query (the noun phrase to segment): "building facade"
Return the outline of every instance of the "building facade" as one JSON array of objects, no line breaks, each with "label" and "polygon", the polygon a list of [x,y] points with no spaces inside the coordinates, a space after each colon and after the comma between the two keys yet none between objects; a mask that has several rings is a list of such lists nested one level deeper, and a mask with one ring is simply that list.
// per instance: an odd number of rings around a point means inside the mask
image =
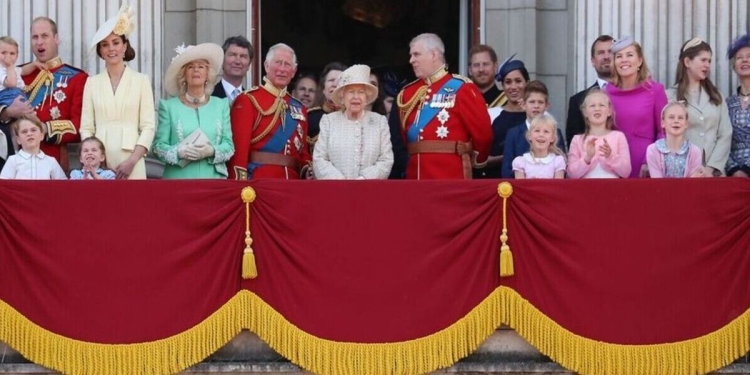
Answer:
[{"label": "building facade", "polygon": [[[568,97],[595,81],[595,73],[589,62],[590,43],[600,34],[631,35],[643,45],[646,59],[655,79],[669,86],[673,83],[680,47],[684,41],[695,36],[705,39],[714,49],[711,78],[725,96],[736,86],[736,80],[725,52],[732,40],[750,30],[750,8],[746,0],[438,0],[413,0],[409,9],[403,7],[404,1],[384,0],[373,1],[341,0],[319,4],[331,7],[323,14],[342,12],[355,18],[356,13],[375,15],[367,22],[388,22],[375,16],[394,14],[421,20],[416,30],[430,31],[439,30],[450,42],[445,55],[458,65],[450,70],[466,73],[467,52],[472,43],[487,43],[495,48],[501,60],[516,52],[516,58],[523,60],[532,76],[545,82],[550,89],[551,113],[564,123]],[[130,66],[151,76],[157,98],[163,95],[161,77],[172,58],[176,45],[209,42],[221,43],[229,35],[247,35],[256,49],[256,58],[248,78],[249,83],[258,82],[261,72],[263,54],[276,35],[291,22],[302,27],[300,34],[306,33],[304,23],[317,30],[330,24],[311,8],[315,2],[286,0],[279,14],[279,1],[245,0],[102,0],[94,2],[79,0],[0,0],[0,34],[13,36],[21,45],[19,61],[30,61],[32,57],[29,30],[34,17],[44,15],[55,19],[59,25],[60,55],[64,60],[93,74],[104,68],[97,56],[88,51],[89,42],[100,24],[117,13],[120,6],[127,1],[138,13],[138,29],[130,38],[138,56]],[[408,59],[408,39],[414,35],[402,35],[400,45],[393,46],[393,64],[405,64]],[[321,32],[347,48],[338,36],[347,34],[347,23]],[[302,48],[326,51],[326,45],[316,40],[310,44],[296,41]],[[430,7],[450,7],[449,16],[433,11],[419,12]],[[363,41],[354,41],[349,45],[360,46]],[[323,67],[317,62],[309,68]],[[274,18],[263,18],[264,12]],[[404,31],[394,28],[392,34]]]}]

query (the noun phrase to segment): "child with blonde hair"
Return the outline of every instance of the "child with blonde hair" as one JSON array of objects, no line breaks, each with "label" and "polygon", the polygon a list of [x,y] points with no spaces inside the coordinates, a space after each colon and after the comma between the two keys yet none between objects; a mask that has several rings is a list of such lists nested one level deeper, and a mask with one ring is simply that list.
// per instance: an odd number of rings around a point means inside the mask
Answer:
[{"label": "child with blonde hair", "polygon": [[92,179],[96,180],[101,179],[115,179],[116,175],[112,170],[107,169],[106,160],[106,151],[103,142],[93,135],[83,140],[80,145],[79,152],[79,158],[82,168],[78,170],[72,170],[70,176],[70,180]]},{"label": "child with blonde hair", "polygon": [[43,126],[41,122],[26,118],[21,118],[12,124],[12,130],[21,149],[16,154],[9,157],[0,174],[0,179],[17,179],[34,180],[67,179],[66,175],[58,163],[55,158],[46,155],[41,151],[40,146],[41,142],[44,137],[43,132]]},{"label": "child with blonde hair", "polygon": [[704,174],[703,161],[703,150],[686,139],[685,134],[688,127],[688,112],[683,102],[669,102],[664,108],[661,115],[662,122],[661,126],[665,131],[665,138],[658,140],[647,147],[646,156],[649,173],[651,178],[672,177],[709,177]]},{"label": "child with blonde hair", "polygon": [[585,124],[585,130],[584,134],[575,135],[571,142],[569,154],[567,171],[570,178],[627,178],[631,172],[630,152],[625,134],[614,129],[614,114],[609,96],[603,91],[596,89],[592,89],[587,93],[581,106],[581,110]]},{"label": "child with blonde hair", "polygon": [[38,62],[33,62],[20,67],[15,67],[18,57],[18,44],[12,37],[4,36],[0,38],[0,105],[8,106],[19,96],[27,97],[24,91],[26,86],[22,78],[23,75],[29,74],[38,68],[45,69],[44,65]]},{"label": "child with blonde hair", "polygon": [[557,121],[550,114],[541,114],[533,119],[526,134],[526,138],[530,144],[529,152],[517,157],[513,161],[512,166],[516,179],[531,178],[564,178],[566,166],[562,151],[556,145],[558,140],[557,129]]}]

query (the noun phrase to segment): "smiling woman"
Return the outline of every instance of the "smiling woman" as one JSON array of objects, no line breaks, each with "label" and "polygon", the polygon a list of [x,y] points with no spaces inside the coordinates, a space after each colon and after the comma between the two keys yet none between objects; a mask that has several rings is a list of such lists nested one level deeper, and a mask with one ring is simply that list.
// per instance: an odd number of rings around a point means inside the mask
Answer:
[{"label": "smiling woman", "polygon": [[667,103],[667,99],[664,87],[661,83],[653,80],[644,58],[642,47],[629,36],[623,36],[611,46],[611,51],[614,55],[611,84],[606,85],[605,89],[611,99],[614,112],[616,128],[625,134],[629,148],[632,169],[629,178],[648,177],[648,168],[646,162],[646,148],[658,138],[663,138],[663,131],[660,126],[661,116],[661,111]]},{"label": "smiling woman", "polygon": [[502,107],[500,114],[492,121],[493,141],[487,164],[483,169],[473,169],[473,178],[500,178],[504,152],[505,152],[505,140],[509,129],[526,121],[526,113],[520,103],[523,101],[524,90],[530,78],[529,74],[522,60],[507,60],[499,69],[498,77],[507,96],[508,100]]},{"label": "smiling woman", "polygon": [[149,77],[131,69],[124,63],[135,59],[135,53],[127,37],[135,28],[135,13],[129,6],[123,6],[117,16],[106,21],[97,31],[90,46],[105,63],[105,71],[88,79],[84,89],[80,131],[82,140],[95,135],[103,142],[107,149],[106,158],[119,179],[146,179],[145,156],[151,146],[155,132],[155,115],[153,93]]}]

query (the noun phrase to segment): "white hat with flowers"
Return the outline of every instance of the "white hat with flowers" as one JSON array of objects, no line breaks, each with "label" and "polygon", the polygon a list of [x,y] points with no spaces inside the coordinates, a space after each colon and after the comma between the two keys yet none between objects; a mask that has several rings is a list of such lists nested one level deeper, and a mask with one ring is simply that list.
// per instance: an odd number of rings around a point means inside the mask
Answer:
[{"label": "white hat with flowers", "polygon": [[103,40],[112,33],[116,35],[128,37],[135,30],[135,12],[132,7],[123,3],[117,15],[107,20],[97,31],[94,36],[90,45],[89,52],[95,54],[96,50],[97,44]]},{"label": "white hat with flowers", "polygon": [[204,43],[197,45],[190,45],[186,46],[183,44],[174,49],[177,54],[172,60],[165,73],[163,80],[165,89],[169,95],[176,96],[180,94],[180,90],[179,83],[177,78],[183,66],[190,62],[197,60],[204,60],[208,62],[209,70],[207,80],[207,84],[214,85],[218,79],[219,75],[219,70],[223,62],[224,53],[222,47],[214,43]]}]

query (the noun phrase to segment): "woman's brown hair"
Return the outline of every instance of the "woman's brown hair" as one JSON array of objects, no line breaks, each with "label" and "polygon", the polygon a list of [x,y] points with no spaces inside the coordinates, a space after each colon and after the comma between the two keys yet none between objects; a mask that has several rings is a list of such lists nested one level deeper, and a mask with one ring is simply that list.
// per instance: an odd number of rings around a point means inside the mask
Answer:
[{"label": "woman's brown hair", "polygon": [[[685,59],[694,59],[702,52],[707,52],[712,55],[712,49],[707,43],[697,38],[693,38],[683,44],[679,58],[676,72],[675,85],[677,86],[676,99],[680,101],[686,101],[686,95],[688,91],[689,78],[687,72],[687,68],[685,65]],[[708,93],[711,103],[717,106],[721,104],[722,98],[718,90],[708,77],[700,81],[700,86]]]},{"label": "woman's brown hair", "polygon": [[[123,43],[126,44],[126,50],[124,55],[123,60],[127,62],[134,60],[136,56],[136,54],[130,43],[128,38],[123,35],[118,35]],[[98,57],[103,58],[101,54],[101,45],[102,41],[97,43],[96,52]]]}]

